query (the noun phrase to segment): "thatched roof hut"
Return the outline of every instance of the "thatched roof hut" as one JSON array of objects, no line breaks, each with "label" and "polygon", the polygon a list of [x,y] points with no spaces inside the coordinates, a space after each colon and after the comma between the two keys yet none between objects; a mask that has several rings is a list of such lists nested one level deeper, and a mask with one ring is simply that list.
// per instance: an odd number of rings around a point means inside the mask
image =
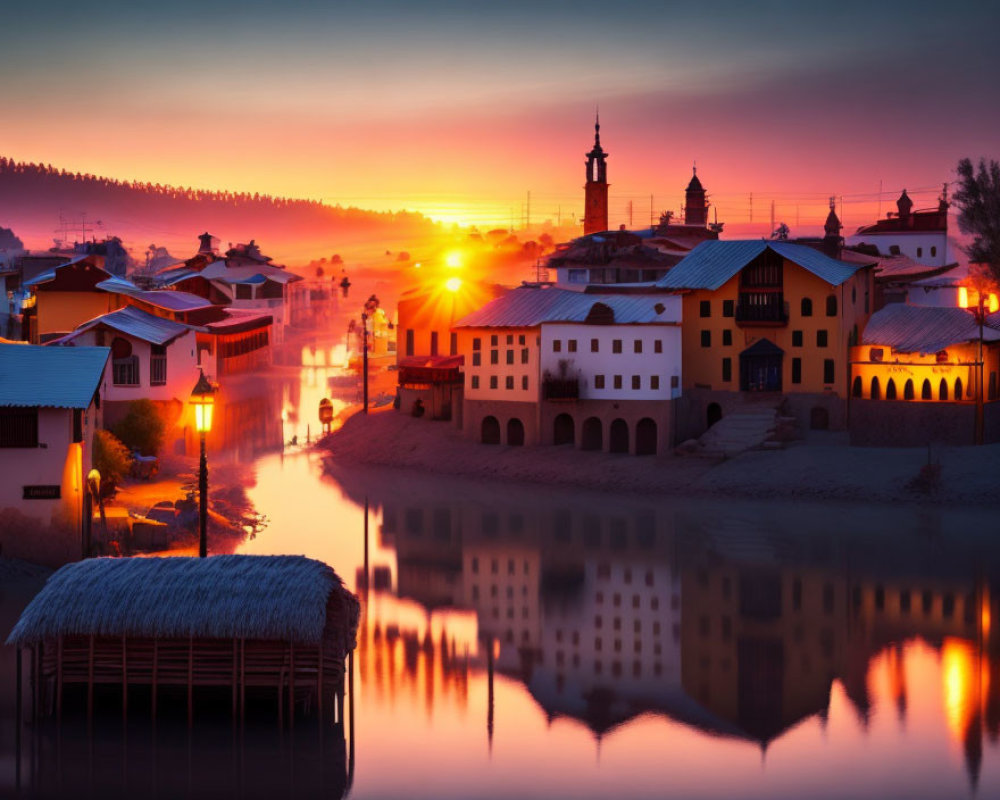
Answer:
[{"label": "thatched roof hut", "polygon": [[126,703],[129,684],[144,684],[156,686],[187,684],[190,696],[192,686],[232,686],[235,715],[238,691],[250,686],[276,687],[279,697],[287,686],[290,713],[294,713],[295,692],[309,686],[321,698],[325,685],[342,696],[345,658],[355,649],[360,604],[328,565],[305,557],[228,555],[205,558],[106,558],[85,560],[60,568],[25,609],[6,642],[38,652],[36,684],[53,683],[58,706],[64,685],[85,683],[91,696],[94,683],[119,683]]}]

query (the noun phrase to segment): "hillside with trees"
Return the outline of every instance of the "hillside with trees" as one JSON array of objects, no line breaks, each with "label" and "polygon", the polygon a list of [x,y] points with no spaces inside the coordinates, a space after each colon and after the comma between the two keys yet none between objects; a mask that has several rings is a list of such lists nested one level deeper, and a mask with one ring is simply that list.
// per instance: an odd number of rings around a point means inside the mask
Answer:
[{"label": "hillside with trees", "polygon": [[223,243],[256,239],[276,258],[299,258],[311,252],[371,242],[406,242],[434,236],[440,228],[429,219],[413,212],[375,212],[351,207],[329,206],[317,201],[272,196],[266,194],[217,191],[117,179],[71,172],[45,164],[21,163],[0,156],[0,224],[15,229],[28,247],[47,248],[58,235],[61,218],[67,221],[69,239],[80,238],[80,220],[85,218],[91,236],[118,235],[140,250],[153,240],[179,253],[188,252],[196,243],[196,235],[206,230],[221,237]]}]

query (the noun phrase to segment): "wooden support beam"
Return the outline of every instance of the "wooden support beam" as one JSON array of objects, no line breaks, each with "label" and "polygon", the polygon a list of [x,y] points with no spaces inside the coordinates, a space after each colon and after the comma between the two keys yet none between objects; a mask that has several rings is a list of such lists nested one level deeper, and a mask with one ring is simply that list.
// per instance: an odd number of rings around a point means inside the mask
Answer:
[{"label": "wooden support beam", "polygon": [[245,691],[246,681],[245,658],[245,639],[240,638],[240,674],[239,678],[240,684],[240,718],[241,726],[245,721]]},{"label": "wooden support beam", "polygon": [[16,646],[16,690],[15,713],[15,788],[19,793],[21,788],[21,738],[23,722],[23,699],[22,670],[23,652],[21,646]]},{"label": "wooden support beam", "polygon": [[121,668],[122,670],[122,720],[124,725],[127,719],[128,703],[128,678],[127,655],[127,639],[123,634],[122,639]]},{"label": "wooden support beam", "polygon": [[63,667],[62,663],[63,659],[63,637],[59,636],[57,644],[57,658],[56,681],[56,711],[57,721],[61,724],[62,714],[62,675]]},{"label": "wooden support beam", "polygon": [[92,635],[88,637],[88,670],[87,693],[87,716],[88,724],[92,722],[93,710],[93,690],[94,668],[94,637]]},{"label": "wooden support beam", "polygon": [[294,643],[289,641],[289,662],[290,666],[289,681],[289,725],[290,729],[294,728],[295,699],[294,695],[295,689],[295,658]]},{"label": "wooden support beam", "polygon": [[158,639],[153,639],[153,656],[151,686],[151,707],[152,721],[155,727],[157,711],[157,695],[158,673]]},{"label": "wooden support beam", "polygon": [[189,636],[188,659],[187,688],[187,716],[189,730],[193,722],[193,672],[194,646],[193,635]]},{"label": "wooden support beam", "polygon": [[319,720],[320,729],[322,729],[323,713],[323,673],[324,669],[323,648],[323,642],[321,638],[317,654],[317,709]]}]

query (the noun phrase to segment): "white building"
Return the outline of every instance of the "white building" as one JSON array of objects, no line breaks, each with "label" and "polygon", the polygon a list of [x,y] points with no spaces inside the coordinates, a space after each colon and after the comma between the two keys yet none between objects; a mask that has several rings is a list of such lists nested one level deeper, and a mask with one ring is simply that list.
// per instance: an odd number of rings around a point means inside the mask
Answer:
[{"label": "white building", "polygon": [[672,441],[672,400],[679,396],[681,384],[681,298],[667,294],[595,294],[524,285],[461,320],[455,327],[465,372],[463,426],[469,435],[487,444],[573,444],[581,449],[640,454],[664,453]]},{"label": "white building", "polygon": [[[199,376],[196,331],[191,326],[153,315],[133,306],[127,306],[109,314],[103,315],[83,324],[75,331],[60,340],[60,344],[94,345],[111,347],[111,367],[105,378],[103,395],[110,405],[121,403],[125,406],[133,400],[144,398],[157,402],[175,404],[179,414]],[[113,415],[123,409],[113,409]]]},{"label": "white building", "polygon": [[904,189],[896,204],[897,212],[889,214],[872,225],[862,227],[853,235],[846,237],[846,246],[853,247],[861,245],[875,246],[881,256],[906,256],[919,263],[934,267],[941,267],[956,263],[956,254],[948,238],[947,221],[949,204],[946,195],[942,194],[937,207],[933,209],[914,211],[912,201]]},{"label": "white building", "polygon": [[91,517],[86,477],[93,466],[92,442],[94,430],[102,425],[101,386],[110,355],[107,347],[48,347],[19,344],[0,344],[0,525],[0,551],[4,555],[54,566],[83,557],[86,529]]}]

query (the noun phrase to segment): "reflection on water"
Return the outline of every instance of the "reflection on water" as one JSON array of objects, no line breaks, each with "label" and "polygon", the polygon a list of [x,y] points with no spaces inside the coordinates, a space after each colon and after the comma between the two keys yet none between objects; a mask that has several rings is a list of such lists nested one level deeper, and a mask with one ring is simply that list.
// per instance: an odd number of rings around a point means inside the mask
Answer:
[{"label": "reflection on water", "polygon": [[[872,797],[996,796],[1000,791],[1000,639],[996,631],[1000,553],[989,511],[723,502],[710,504],[612,496],[334,467],[326,475],[316,454],[290,451],[258,458],[252,500],[272,524],[240,548],[247,553],[301,553],[327,561],[362,595],[364,609],[356,665],[357,734],[353,797]],[[311,366],[281,386],[281,402],[298,404],[297,431],[327,391],[326,375]]]}]

